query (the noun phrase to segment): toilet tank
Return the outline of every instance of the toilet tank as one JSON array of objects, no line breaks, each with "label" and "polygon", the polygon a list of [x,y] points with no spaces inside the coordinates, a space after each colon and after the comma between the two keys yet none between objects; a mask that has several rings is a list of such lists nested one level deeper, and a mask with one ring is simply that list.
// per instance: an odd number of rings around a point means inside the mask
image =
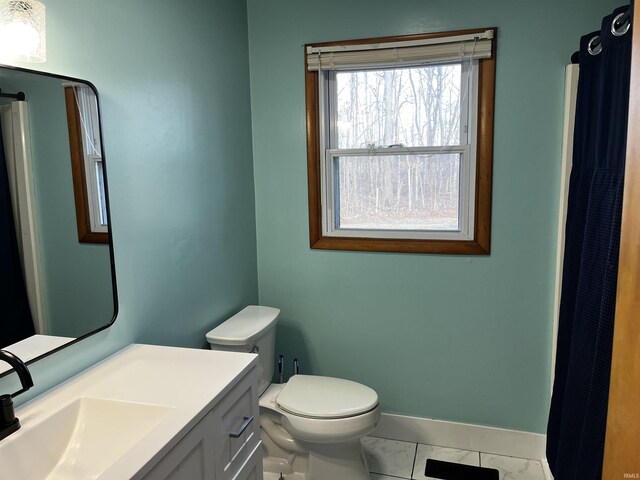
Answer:
[{"label": "toilet tank", "polygon": [[263,393],[272,381],[275,358],[275,327],[280,310],[272,307],[251,305],[245,308],[207,333],[206,337],[211,349],[229,351],[258,353],[259,394]]}]

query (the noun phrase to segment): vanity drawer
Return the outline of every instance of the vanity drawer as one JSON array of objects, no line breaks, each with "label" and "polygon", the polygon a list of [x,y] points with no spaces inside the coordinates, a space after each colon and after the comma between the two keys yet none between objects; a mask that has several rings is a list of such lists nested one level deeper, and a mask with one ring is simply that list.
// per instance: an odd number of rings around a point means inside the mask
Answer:
[{"label": "vanity drawer", "polygon": [[260,433],[257,382],[257,371],[255,367],[244,379],[227,394],[214,410],[214,420],[216,425],[215,466],[217,480],[230,480],[237,478],[237,474],[242,470],[248,459],[257,452],[261,464],[262,450],[260,446]]},{"label": "vanity drawer", "polygon": [[253,452],[237,474],[233,478],[233,480],[263,480],[262,446],[261,441],[255,448]]}]

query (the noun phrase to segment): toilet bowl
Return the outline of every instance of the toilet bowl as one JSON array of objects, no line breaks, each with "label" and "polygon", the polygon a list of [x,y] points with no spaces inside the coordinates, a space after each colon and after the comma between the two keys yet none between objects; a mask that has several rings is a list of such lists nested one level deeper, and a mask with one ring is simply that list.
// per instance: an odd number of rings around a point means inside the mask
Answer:
[{"label": "toilet bowl", "polygon": [[261,432],[264,449],[264,472],[294,474],[295,479],[318,480],[338,479],[369,480],[369,474],[360,439],[374,430],[380,418],[377,393],[371,388],[353,381],[330,377],[307,375],[293,375],[286,384],[271,384],[274,368],[275,325],[280,312],[276,308],[260,306],[249,306],[208,333],[207,339],[212,349],[257,352],[259,357],[259,397]]}]

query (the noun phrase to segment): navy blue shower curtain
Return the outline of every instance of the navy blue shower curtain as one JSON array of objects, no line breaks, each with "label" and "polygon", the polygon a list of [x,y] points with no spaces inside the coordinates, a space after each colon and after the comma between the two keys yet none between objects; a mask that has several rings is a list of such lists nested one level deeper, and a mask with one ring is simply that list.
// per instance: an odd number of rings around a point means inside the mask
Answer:
[{"label": "navy blue shower curtain", "polygon": [[7,346],[30,336],[35,333],[29,306],[19,254],[10,193],[4,146],[0,127],[0,348]]},{"label": "navy blue shower curtain", "polygon": [[[595,480],[601,478],[607,413],[616,293],[628,112],[631,51],[631,31],[617,36],[612,31],[612,21],[632,7],[624,6],[603,19],[601,30],[582,37],[580,52],[580,67],[574,136],[573,164],[570,181],[566,233],[566,240],[554,385],[547,432],[547,458],[556,480]],[[596,35],[600,37],[602,49],[589,52],[589,44]]]}]

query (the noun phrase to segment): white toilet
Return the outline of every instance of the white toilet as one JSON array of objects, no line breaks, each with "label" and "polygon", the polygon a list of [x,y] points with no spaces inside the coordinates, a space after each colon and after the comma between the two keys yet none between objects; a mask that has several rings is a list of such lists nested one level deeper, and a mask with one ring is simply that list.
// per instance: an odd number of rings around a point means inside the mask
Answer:
[{"label": "white toilet", "polygon": [[293,375],[286,384],[270,384],[274,373],[275,355],[275,326],[280,310],[275,308],[262,306],[249,306],[209,332],[207,336],[211,349],[259,353],[260,422],[265,453],[264,458],[264,472],[283,473],[285,479],[299,480],[369,480],[368,468],[359,439],[372,432],[377,425],[380,417],[377,392],[368,387],[345,379],[307,375]]}]

